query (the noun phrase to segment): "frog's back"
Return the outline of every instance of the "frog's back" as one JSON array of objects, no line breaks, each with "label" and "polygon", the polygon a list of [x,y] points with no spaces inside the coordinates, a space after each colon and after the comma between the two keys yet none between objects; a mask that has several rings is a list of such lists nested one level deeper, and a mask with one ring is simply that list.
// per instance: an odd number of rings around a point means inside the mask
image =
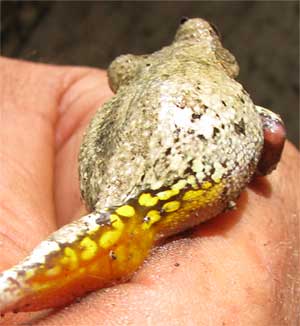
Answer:
[{"label": "frog's back", "polygon": [[221,44],[217,36],[209,24],[202,20],[194,20],[177,31],[174,43],[150,55],[140,56],[127,55],[117,58],[111,65],[108,72],[111,87],[117,94],[96,114],[85,136],[81,150],[80,161],[81,193],[89,208],[99,210],[104,207],[119,206],[147,190],[152,191],[169,188],[179,180],[196,179],[195,187],[201,188],[203,184],[222,184],[222,192],[217,199],[225,203],[236,198],[253,174],[259,159],[263,141],[261,120],[251,100],[240,84],[233,79],[238,74],[238,67],[234,58]]},{"label": "frog's back", "polygon": [[90,167],[83,171],[92,173],[86,179],[82,178],[83,195],[91,208],[114,206],[120,205],[147,189],[153,190],[169,187],[177,181],[194,176],[200,185],[206,182],[214,182],[222,180],[228,192],[225,198],[234,197],[248,181],[259,159],[256,155],[262,146],[262,132],[260,119],[251,100],[240,84],[231,78],[221,69],[203,59],[198,62],[180,60],[170,49],[165,49],[167,60],[152,60],[150,65],[145,63],[131,83],[120,88],[116,96],[98,113],[87,134],[89,141],[89,149],[83,145],[82,156]]}]

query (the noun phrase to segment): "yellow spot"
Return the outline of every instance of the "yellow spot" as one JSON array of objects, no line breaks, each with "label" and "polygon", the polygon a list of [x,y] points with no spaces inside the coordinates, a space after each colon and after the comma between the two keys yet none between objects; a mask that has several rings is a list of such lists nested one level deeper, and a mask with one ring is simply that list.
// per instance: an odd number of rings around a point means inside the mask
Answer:
[{"label": "yellow spot", "polygon": [[154,206],[158,203],[159,199],[157,197],[153,197],[150,193],[145,193],[140,196],[138,201],[141,206],[144,206],[149,207]]},{"label": "yellow spot", "polygon": [[116,210],[116,213],[122,216],[129,217],[133,217],[135,215],[135,211],[133,207],[129,205],[125,205],[120,207]]},{"label": "yellow spot", "polygon": [[47,270],[45,273],[45,275],[49,277],[53,277],[59,275],[61,271],[61,266],[56,266],[52,268]]},{"label": "yellow spot", "polygon": [[150,228],[155,222],[159,221],[161,217],[159,211],[155,210],[152,210],[147,213],[146,217],[148,220],[144,222],[143,221],[142,228],[144,230],[146,230]]},{"label": "yellow spot", "polygon": [[211,183],[207,181],[203,183],[201,187],[203,189],[207,189],[211,188],[212,184],[213,183]]},{"label": "yellow spot", "polygon": [[83,249],[81,253],[81,259],[85,260],[89,260],[93,258],[96,254],[98,250],[98,247],[95,241],[91,240],[91,238],[87,237],[85,237],[80,243],[80,245]]},{"label": "yellow spot", "polygon": [[215,183],[220,183],[221,182],[221,178],[217,178],[213,176],[212,175],[212,179],[213,179]]},{"label": "yellow spot", "polygon": [[203,196],[204,191],[202,190],[191,190],[187,191],[183,196],[182,199],[186,201],[190,201],[197,200]]},{"label": "yellow spot", "polygon": [[124,224],[123,222],[118,215],[114,214],[111,214],[110,216],[110,220],[113,227],[118,230],[122,231],[124,228]]},{"label": "yellow spot", "polygon": [[[182,200],[180,208],[176,211],[168,213],[161,219],[158,226],[160,230],[168,230],[173,228],[186,220],[187,216],[190,216],[190,213],[206,207],[213,206],[218,203],[222,194],[224,187],[222,181],[220,184],[214,185],[208,190],[193,190],[185,191],[183,195],[184,202]],[[153,230],[153,234],[156,230]]]},{"label": "yellow spot", "polygon": [[99,241],[99,244],[102,248],[106,249],[112,246],[118,241],[122,234],[122,231],[120,230],[112,230],[105,232],[101,237]]},{"label": "yellow spot", "polygon": [[53,287],[53,280],[51,283],[50,279],[48,282],[42,282],[42,283],[39,281],[31,283],[31,287],[36,291],[45,290],[50,288]]},{"label": "yellow spot", "polygon": [[167,200],[173,196],[177,195],[179,193],[179,189],[171,189],[173,190],[168,190],[157,193],[157,197],[161,200]]},{"label": "yellow spot", "polygon": [[180,206],[180,202],[178,201],[172,201],[170,202],[166,202],[168,203],[164,204],[162,208],[164,209],[164,211],[168,212],[172,212],[178,210]]},{"label": "yellow spot", "polygon": [[179,180],[176,184],[172,185],[172,187],[170,188],[177,190],[181,190],[186,186],[187,182],[186,180]]},{"label": "yellow spot", "polygon": [[[63,263],[67,263],[70,267],[70,269],[76,269],[78,266],[78,258],[76,253],[72,248],[68,247],[67,246],[64,250],[65,257],[65,262]],[[62,263],[64,262],[62,261],[61,261]]]}]

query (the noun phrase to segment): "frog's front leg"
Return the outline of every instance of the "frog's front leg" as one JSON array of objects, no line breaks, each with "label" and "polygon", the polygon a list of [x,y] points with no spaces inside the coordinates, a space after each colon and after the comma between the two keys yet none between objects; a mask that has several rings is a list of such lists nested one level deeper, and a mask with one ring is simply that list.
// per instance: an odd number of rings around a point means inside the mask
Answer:
[{"label": "frog's front leg", "polygon": [[12,268],[0,274],[0,313],[11,311],[32,311],[60,306],[87,292],[112,284],[117,281],[127,279],[143,262],[153,244],[154,234],[152,229],[143,227],[141,220],[129,207],[123,206],[119,214],[112,210],[101,213],[93,213],[83,217],[79,220],[67,225],[51,235],[48,239],[42,242],[24,261]]},{"label": "frog's front leg", "polygon": [[266,175],[272,172],[276,168],[277,164],[280,160],[284,145],[286,137],[286,133],[284,124],[280,116],[265,108],[256,105],[256,110],[260,115],[262,122],[264,138],[264,143],[262,153],[256,171],[256,175]]}]

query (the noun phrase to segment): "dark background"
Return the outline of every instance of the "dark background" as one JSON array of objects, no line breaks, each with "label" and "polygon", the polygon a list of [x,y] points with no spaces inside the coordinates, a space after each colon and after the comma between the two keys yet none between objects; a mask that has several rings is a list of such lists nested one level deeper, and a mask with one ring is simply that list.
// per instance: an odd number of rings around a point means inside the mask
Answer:
[{"label": "dark background", "polygon": [[298,145],[299,136],[299,1],[239,1],[149,2],[117,2],[59,1],[55,2],[5,1],[2,4],[1,34],[2,54],[5,56],[53,64],[84,65],[106,68],[113,58],[122,53],[144,53],[151,52],[171,42],[175,31],[182,16],[206,18],[217,26],[223,37],[223,43],[236,57],[242,69],[238,78],[252,97],[255,103],[270,108],[282,116],[287,126],[289,139]]}]

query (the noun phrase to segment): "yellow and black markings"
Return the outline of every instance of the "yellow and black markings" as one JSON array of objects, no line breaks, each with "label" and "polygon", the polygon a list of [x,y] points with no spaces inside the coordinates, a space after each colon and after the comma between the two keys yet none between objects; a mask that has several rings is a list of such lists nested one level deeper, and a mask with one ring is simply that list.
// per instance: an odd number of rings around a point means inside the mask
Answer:
[{"label": "yellow and black markings", "polygon": [[40,268],[39,272],[28,276],[37,287],[45,288],[47,281],[51,287],[52,282],[67,282],[71,279],[78,281],[84,277],[93,276],[102,280],[124,275],[131,273],[138,268],[146,257],[155,240],[155,235],[162,220],[165,227],[172,223],[186,219],[192,211],[210,204],[220,197],[223,187],[221,180],[206,181],[198,184],[195,177],[191,176],[186,179],[178,181],[170,187],[157,191],[149,190],[142,193],[136,198],[115,209],[107,210],[108,218],[99,219],[98,229],[93,230],[73,243],[64,245],[59,252],[50,257],[46,264]]}]

